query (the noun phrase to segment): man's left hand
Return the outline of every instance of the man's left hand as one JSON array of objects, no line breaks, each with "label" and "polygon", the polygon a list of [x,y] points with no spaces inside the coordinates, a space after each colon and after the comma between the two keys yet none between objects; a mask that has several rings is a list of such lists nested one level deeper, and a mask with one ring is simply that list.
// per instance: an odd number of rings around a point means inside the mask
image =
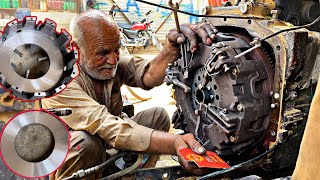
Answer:
[{"label": "man's left hand", "polygon": [[179,46],[183,43],[184,43],[186,39],[188,39],[190,43],[190,48],[192,53],[194,53],[198,48],[198,43],[197,39],[200,38],[204,44],[209,45],[211,45],[215,37],[215,34],[218,32],[216,28],[209,22],[203,22],[205,23],[195,24],[182,24],[180,27],[181,32],[179,32],[175,29],[170,30],[168,35],[168,39],[164,49],[164,53],[168,53],[169,57],[171,57],[170,59],[170,63],[174,62],[175,61],[179,58],[181,57],[180,52]]},{"label": "man's left hand", "polygon": [[205,154],[206,150],[194,137],[192,134],[187,134],[180,136],[176,139],[175,144],[175,148],[177,156],[178,156],[180,165],[187,170],[197,175],[200,175],[205,173],[206,171],[207,173],[207,169],[203,168],[199,168],[194,162],[190,162],[186,161],[180,153],[179,151],[180,149],[189,148],[194,152],[201,155]]}]

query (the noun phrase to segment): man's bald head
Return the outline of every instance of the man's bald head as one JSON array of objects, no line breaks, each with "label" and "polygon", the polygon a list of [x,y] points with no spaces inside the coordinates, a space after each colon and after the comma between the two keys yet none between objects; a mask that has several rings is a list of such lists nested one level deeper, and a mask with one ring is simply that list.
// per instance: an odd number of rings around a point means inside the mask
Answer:
[{"label": "man's bald head", "polygon": [[119,31],[117,26],[114,23],[113,19],[107,14],[101,11],[92,9],[84,12],[80,14],[71,22],[70,27],[70,31],[73,36],[73,39],[82,50],[83,47],[84,49],[87,44],[89,39],[90,39],[94,36],[101,36],[103,31],[105,33],[103,34],[107,34],[111,37],[109,39],[110,41],[105,43],[117,43],[113,41],[119,40],[118,39],[119,35]]},{"label": "man's bald head", "polygon": [[120,33],[118,27],[114,23],[110,16],[100,11],[96,10],[90,10],[85,12],[78,15],[73,21],[71,25],[71,31],[73,38],[77,45],[80,49],[80,57],[79,64],[82,69],[89,75],[95,79],[104,80],[112,78],[115,75],[119,58],[120,38]]}]

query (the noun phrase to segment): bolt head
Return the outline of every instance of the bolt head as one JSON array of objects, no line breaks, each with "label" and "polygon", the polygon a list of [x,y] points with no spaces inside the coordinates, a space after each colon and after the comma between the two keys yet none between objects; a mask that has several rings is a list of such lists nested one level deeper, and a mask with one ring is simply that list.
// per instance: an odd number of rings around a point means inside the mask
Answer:
[{"label": "bolt head", "polygon": [[213,99],[214,97],[214,95],[210,95],[210,99]]},{"label": "bolt head", "polygon": [[273,103],[272,105],[271,103],[271,107],[272,109],[276,107],[277,106]]},{"label": "bolt head", "polygon": [[279,99],[280,95],[279,93],[275,93],[274,96],[275,99]]},{"label": "bolt head", "polygon": [[273,10],[272,9],[271,14],[280,14],[281,11],[279,10]]},{"label": "bolt head", "polygon": [[235,142],[236,140],[237,139],[233,136],[230,136],[230,140],[231,142]]},{"label": "bolt head", "polygon": [[239,75],[238,74],[238,69],[237,68],[233,68],[232,70],[232,74],[235,76]]},{"label": "bolt head", "polygon": [[207,86],[207,90],[211,90],[211,87],[209,86]]},{"label": "bolt head", "polygon": [[237,107],[237,109],[239,112],[243,111],[244,108],[242,104],[238,104]]},{"label": "bolt head", "polygon": [[272,130],[270,132],[271,137],[272,136],[276,136],[276,132]]},{"label": "bolt head", "polygon": [[248,11],[248,7],[247,4],[244,3],[240,3],[239,6],[240,10],[242,13],[246,13]]},{"label": "bolt head", "polygon": [[199,115],[199,110],[195,110],[195,115]]},{"label": "bolt head", "polygon": [[168,179],[169,179],[169,173],[164,173],[162,177],[162,179],[165,179],[163,180]]},{"label": "bolt head", "polygon": [[228,113],[228,109],[224,108],[223,110],[224,111],[222,112],[227,114]]}]

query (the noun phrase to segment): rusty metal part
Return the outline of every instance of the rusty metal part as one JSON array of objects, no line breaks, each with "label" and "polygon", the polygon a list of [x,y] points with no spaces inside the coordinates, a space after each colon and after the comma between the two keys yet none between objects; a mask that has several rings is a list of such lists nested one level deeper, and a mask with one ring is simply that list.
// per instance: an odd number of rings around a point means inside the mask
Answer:
[{"label": "rusty metal part", "polygon": [[167,84],[168,85],[172,84],[177,87],[183,89],[184,93],[188,93],[191,89],[190,87],[178,80],[178,77],[180,73],[177,68],[173,67],[172,64],[169,64],[166,70],[166,75],[164,80]]},{"label": "rusty metal part", "polygon": [[[257,141],[268,127],[271,109],[270,107],[271,99],[269,94],[272,90],[273,78],[273,72],[272,67],[267,55],[260,49],[253,50],[246,55],[236,59],[234,57],[249,48],[250,39],[245,36],[238,34],[220,34],[220,40],[215,43],[223,43],[223,47],[214,45],[210,47],[199,44],[200,49],[194,56],[194,63],[188,67],[190,73],[188,78],[179,77],[180,81],[191,87],[191,91],[183,96],[180,89],[176,89],[177,105],[182,107],[182,112],[186,126],[182,128],[189,132],[194,132],[203,142],[210,141],[207,145],[207,149],[214,150],[221,155],[230,155],[250,144],[255,140]],[[180,59],[176,67],[181,70],[181,65],[184,60]],[[196,111],[198,115],[190,113]],[[199,107],[201,103],[204,108]],[[188,102],[191,98],[191,103]]]},{"label": "rusty metal part", "polygon": [[207,7],[207,11],[206,14],[209,15],[216,15],[214,16],[221,15],[233,15],[243,17],[253,17],[251,16],[263,18],[271,14],[271,10],[275,8],[275,4],[273,0],[266,0],[268,1],[263,0],[259,0],[251,1],[242,0],[237,2],[232,2],[231,1],[230,6],[220,7]]},{"label": "rusty metal part", "polygon": [[[204,45],[200,44],[200,51],[192,57],[196,60],[190,62],[190,52],[185,49],[182,53],[188,52],[189,56],[181,57],[177,66],[181,73],[179,80],[192,88],[188,94],[181,93],[181,89],[176,89],[176,94],[178,110],[173,119],[176,128],[181,128],[196,135],[198,131],[193,131],[198,127],[211,126],[209,130],[199,130],[200,136],[209,150],[215,150],[218,154],[226,156],[231,161],[244,157],[248,158],[253,154],[272,147],[277,142],[286,142],[280,147],[287,147],[291,144],[299,144],[309,109],[315,86],[314,82],[318,79],[320,59],[319,53],[320,41],[320,33],[309,31],[310,27],[315,27],[315,22],[302,27],[296,27],[280,20],[283,11],[274,10],[267,13],[274,16],[268,20],[254,19],[214,18],[219,15],[228,15],[232,14],[237,17],[265,17],[262,12],[255,12],[255,8],[264,6],[264,2],[256,1],[260,3],[257,7],[242,0],[243,3],[248,5],[245,14],[229,13],[238,7],[210,7],[206,15],[212,15],[212,18],[203,18],[203,22],[209,22],[215,26],[220,33],[211,47],[213,51],[202,51],[209,48]],[[241,121],[240,125],[233,125],[234,121],[229,120],[233,113],[239,113],[235,116],[241,119],[248,110],[248,103],[231,103],[230,107],[218,104],[215,96],[219,93],[219,100],[226,102],[236,96],[229,92],[237,91],[237,79],[232,79],[232,88],[227,84],[231,81],[225,80],[215,89],[224,89],[220,92],[212,90],[217,77],[227,74],[231,77],[238,76],[245,71],[234,68],[248,59],[249,55],[258,50],[265,55],[262,62],[269,63],[272,67],[268,77],[272,80],[268,101],[263,100],[269,112],[264,122],[266,123],[261,130],[260,138],[250,133],[258,131],[248,127],[245,121]],[[290,154],[290,160],[286,157],[283,162],[270,169],[276,169],[293,166],[299,149],[298,145],[289,151],[274,152],[272,159],[268,158],[256,163],[264,167],[271,165],[274,160],[278,161],[286,154]],[[221,33],[227,36],[238,34],[244,39],[249,38],[246,42],[250,42],[254,39],[253,43],[242,48],[234,54],[230,53],[225,43],[220,43],[231,40],[221,38]],[[239,134],[233,135],[239,128],[243,130],[247,128],[253,130],[247,135],[247,144],[239,144]],[[205,104],[201,119],[192,113],[199,108],[199,103]],[[262,118],[256,113],[252,113],[243,119]],[[190,65],[184,74],[183,69],[186,64]],[[245,92],[244,94],[251,95],[242,88],[238,92]],[[198,85],[190,85],[189,82],[196,82]],[[238,61],[229,60],[237,56]],[[203,59],[207,60],[207,64],[202,63]],[[259,103],[253,103],[258,105],[254,108],[259,109]],[[212,130],[220,125],[217,131]],[[249,102],[255,98],[248,98]],[[208,114],[214,118],[207,118]],[[214,77],[214,82],[210,77]],[[235,153],[238,149],[239,154]],[[234,43],[232,47],[236,47]]]},{"label": "rusty metal part", "polygon": [[12,92],[12,95],[24,100],[33,100],[54,95],[62,91],[70,81],[78,75],[78,68],[76,64],[79,54],[77,50],[69,44],[71,37],[64,29],[61,34],[56,32],[56,23],[47,19],[42,23],[36,24],[36,17],[27,17],[22,21],[12,20],[4,30],[3,34],[0,34],[0,40],[1,44],[0,49],[0,53],[2,56],[2,64],[0,67],[0,78],[2,86],[9,91]]},{"label": "rusty metal part", "polygon": [[[319,7],[320,9],[320,2],[318,1],[311,1],[303,0],[305,1],[299,0],[277,0],[275,1],[277,8],[281,10],[280,16],[279,14],[279,19],[286,21],[293,24],[294,25],[303,25],[311,22],[315,20],[320,14]],[[311,28],[316,31],[320,31],[320,24],[316,26]]]},{"label": "rusty metal part", "polygon": [[[177,11],[172,12],[174,13],[174,15],[177,31],[180,33],[181,32],[180,27],[179,18],[178,20],[178,15]],[[179,8],[179,4],[177,1],[175,5],[172,3],[172,0],[168,0],[170,1],[168,2],[170,7],[175,9],[176,10],[180,9]]]}]

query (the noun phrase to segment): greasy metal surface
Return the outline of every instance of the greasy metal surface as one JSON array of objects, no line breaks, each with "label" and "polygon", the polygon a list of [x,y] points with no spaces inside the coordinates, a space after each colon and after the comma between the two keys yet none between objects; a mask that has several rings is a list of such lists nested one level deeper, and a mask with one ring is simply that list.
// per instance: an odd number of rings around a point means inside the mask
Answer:
[{"label": "greasy metal surface", "polygon": [[208,7],[207,10],[206,14],[215,15],[228,15],[241,16],[246,17],[246,16],[250,17],[254,16],[255,17],[259,17],[264,18],[269,15],[270,15],[271,11],[271,10],[275,8],[275,4],[273,0],[263,0],[247,1],[233,0],[235,1],[230,1],[230,3],[225,3],[227,4],[223,7]]},{"label": "greasy metal surface", "polygon": [[[28,111],[15,117],[13,120],[8,123],[3,132],[1,139],[0,149],[2,154],[3,160],[12,170],[21,175],[29,177],[37,177],[46,175],[52,172],[58,168],[65,158],[68,150],[69,140],[68,133],[64,124],[60,121],[54,116],[46,112],[40,111]],[[16,151],[15,140],[19,132],[22,128],[35,123],[41,124],[46,127],[52,132],[55,142],[54,149],[48,158],[40,162],[32,163],[24,160],[20,157]]]},{"label": "greasy metal surface", "polygon": [[49,128],[41,124],[34,123],[25,126],[20,130],[15,138],[15,149],[19,156],[24,160],[30,162],[39,162],[45,160],[51,154],[53,150],[55,145],[55,141],[52,133]]},{"label": "greasy metal surface", "polygon": [[137,180],[144,180],[148,179],[152,180],[154,179],[161,180],[159,179],[168,180],[175,180],[182,177],[187,178],[188,176],[192,176],[193,175],[189,172],[185,170],[180,166],[170,166],[172,167],[156,168],[150,168],[137,170],[134,178]]},{"label": "greasy metal surface", "polygon": [[[239,146],[241,150],[240,153],[228,152],[229,156],[223,157],[232,162],[239,163],[249,159],[273,146],[276,141],[282,143],[279,149],[275,150],[272,156],[256,163],[256,165],[267,167],[263,170],[269,170],[273,172],[277,169],[284,169],[284,174],[289,176],[294,164],[295,160],[297,156],[301,139],[301,134],[305,125],[303,122],[307,117],[310,105],[319,75],[319,59],[320,34],[316,32],[312,32],[306,29],[300,29],[295,31],[290,31],[278,34],[261,42],[261,49],[268,58],[260,58],[267,60],[271,63],[273,71],[271,75],[273,79],[272,88],[269,95],[270,102],[263,100],[268,108],[270,117],[269,125],[264,130],[262,127],[261,140],[256,136],[248,134],[247,138],[249,146],[245,148]],[[190,61],[181,60],[182,64],[177,68],[171,67],[171,77],[180,77],[176,80],[181,85],[173,84],[176,90],[177,104],[178,109],[173,118],[176,127],[182,128],[203,139],[207,148],[209,144],[221,144],[228,148],[233,149],[229,145],[238,140],[235,136],[225,136],[225,134],[232,134],[236,129],[233,121],[223,121],[228,113],[230,114],[230,107],[222,108],[215,114],[215,118],[221,120],[220,127],[217,131],[210,132],[201,129],[206,125],[213,127],[217,127],[217,122],[208,120],[208,117],[199,116],[199,114],[213,114],[211,109],[204,104],[213,104],[218,101],[228,102],[236,97],[228,90],[231,82],[224,80],[218,88],[216,80],[206,79],[206,74],[202,68],[203,64],[196,64],[195,62],[206,60],[212,55],[211,51],[202,51],[198,54],[191,55],[184,53],[189,51],[188,46],[182,50],[182,58]],[[273,10],[268,13],[268,17],[264,16],[257,6],[251,6],[253,1],[248,2],[243,5],[240,0],[236,2],[232,1],[233,5],[240,5],[242,6],[213,7],[207,8],[207,15],[221,15],[219,14],[247,17],[263,17],[267,19],[255,19],[209,18],[205,18],[201,21],[209,21],[217,28],[220,33],[231,33],[243,35],[250,38],[252,43],[249,47],[240,49],[242,51],[255,46],[259,40],[263,39],[279,31],[294,27],[290,24],[279,20],[282,11]],[[221,72],[226,73],[231,70],[228,58],[221,58],[222,64],[227,64],[227,66],[222,68]],[[197,84],[203,84],[206,80],[209,87],[216,85],[216,90],[210,89],[203,89]],[[182,91],[187,87],[191,87],[191,92],[195,93],[193,97],[187,95]],[[306,12],[308,8],[302,7],[307,14],[302,16],[315,17],[315,12]],[[245,106],[232,106],[237,110],[246,110]],[[238,127],[248,128],[248,125],[242,121],[236,121],[242,124]],[[287,2],[283,5],[289,7],[296,6]],[[259,3],[261,8],[265,2],[255,1],[255,3]],[[196,85],[186,83],[186,81],[191,81],[196,82]],[[255,113],[251,113],[250,119],[258,115]],[[176,69],[180,71],[180,76],[175,73]],[[320,2],[311,2],[317,4],[312,6],[317,7]],[[286,12],[291,13],[290,7]],[[233,83],[234,91],[237,86]],[[233,57],[235,55],[229,53],[229,56]],[[299,5],[292,10],[300,8]],[[215,97],[218,93],[219,100]],[[234,71],[234,75],[240,72]],[[248,102],[254,98],[248,98]],[[244,117],[239,114],[238,118]],[[254,12],[255,9],[261,12]],[[201,43],[200,48],[204,47]]]},{"label": "greasy metal surface", "polygon": [[[275,0],[277,8],[282,11],[281,12],[279,18],[283,20],[291,23],[295,25],[303,25],[309,23],[313,21],[319,16],[320,16],[320,10],[319,12],[320,6],[320,2],[318,1],[296,0]],[[320,24],[313,27],[312,28],[313,30],[320,31]]]},{"label": "greasy metal surface", "polygon": [[[57,25],[52,21],[46,19],[44,23],[36,24],[36,17],[29,17],[22,21],[13,20],[9,23],[0,37],[1,46],[0,47],[0,53],[2,57],[2,64],[0,67],[0,74],[1,84],[7,89],[11,91],[13,95],[25,100],[32,100],[54,95],[62,90],[78,73],[76,62],[79,56],[77,49],[68,47],[71,37],[64,29],[60,35],[55,30]],[[40,65],[43,69],[39,68]]]},{"label": "greasy metal surface", "polygon": [[[194,132],[206,145],[207,149],[214,150],[221,155],[230,155],[242,149],[253,142],[262,141],[261,137],[267,128],[270,120],[271,104],[270,92],[272,91],[273,73],[270,60],[266,54],[260,49],[256,49],[240,59],[233,58],[249,47],[250,39],[245,36],[234,33],[235,34],[219,34],[217,37],[217,42],[210,47],[200,45],[199,52],[193,55],[193,59],[187,59],[189,74],[188,78],[184,79],[183,75],[179,76],[180,81],[191,88],[191,92],[186,93],[180,88],[176,87],[177,106],[182,108],[183,119],[174,121],[176,127],[182,128],[190,132]],[[182,59],[178,61],[177,68],[181,70],[186,66],[182,63],[186,60]],[[197,116],[197,111],[202,111]]]}]

